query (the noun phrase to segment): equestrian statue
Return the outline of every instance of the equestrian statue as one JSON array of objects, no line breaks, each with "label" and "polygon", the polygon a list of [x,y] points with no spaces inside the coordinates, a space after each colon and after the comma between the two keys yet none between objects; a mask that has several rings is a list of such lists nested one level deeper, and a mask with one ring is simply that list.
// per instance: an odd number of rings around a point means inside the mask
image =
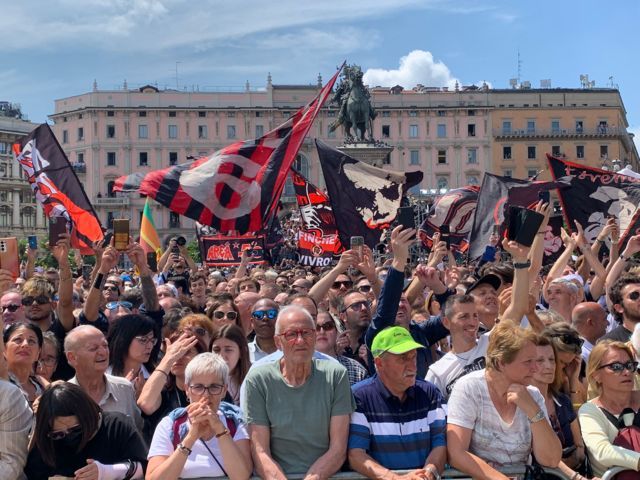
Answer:
[{"label": "equestrian statue", "polygon": [[[340,108],[337,118],[330,126],[330,131],[335,131],[340,124],[344,127],[345,142],[373,142],[373,133],[372,122],[377,115],[370,101],[370,93],[362,81],[363,75],[361,68],[356,65],[344,67],[340,84],[337,87],[332,102],[337,103]],[[353,129],[353,136],[350,130]]]}]

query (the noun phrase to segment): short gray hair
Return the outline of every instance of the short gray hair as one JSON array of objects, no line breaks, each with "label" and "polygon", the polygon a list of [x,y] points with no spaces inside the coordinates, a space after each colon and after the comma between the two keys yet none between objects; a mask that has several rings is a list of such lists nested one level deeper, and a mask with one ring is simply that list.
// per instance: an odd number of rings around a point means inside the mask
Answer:
[{"label": "short gray hair", "polygon": [[311,314],[304,308],[298,305],[292,304],[294,305],[288,305],[284,307],[279,311],[276,322],[275,327],[275,334],[277,335],[281,333],[281,327],[283,319],[287,314],[299,313],[301,315],[307,320],[311,328],[315,328],[315,322]]},{"label": "short gray hair", "polygon": [[223,358],[217,354],[209,352],[205,352],[197,355],[189,362],[185,370],[185,385],[189,386],[193,377],[199,375],[210,375],[219,377],[225,386],[228,384],[229,370],[227,365]]},{"label": "short gray hair", "polygon": [[564,278],[556,278],[550,282],[550,286],[555,285],[561,285],[565,287],[569,290],[571,294],[576,295],[578,295],[579,291],[579,289],[577,285],[572,281],[568,279]]},{"label": "short gray hair", "polygon": [[75,351],[78,346],[78,336],[86,332],[98,332],[104,336],[104,333],[100,330],[92,325],[88,325],[84,324],[86,325],[81,325],[74,328],[68,332],[64,340],[64,352]]}]

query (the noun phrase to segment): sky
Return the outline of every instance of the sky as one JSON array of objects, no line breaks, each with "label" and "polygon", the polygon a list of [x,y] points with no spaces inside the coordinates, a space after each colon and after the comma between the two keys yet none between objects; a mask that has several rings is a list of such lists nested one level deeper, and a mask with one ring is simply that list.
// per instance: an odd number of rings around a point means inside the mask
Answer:
[{"label": "sky", "polygon": [[254,88],[264,88],[269,72],[275,84],[315,84],[319,73],[326,82],[343,59],[361,66],[370,85],[414,87],[418,82],[426,86],[452,86],[457,81],[462,85],[487,83],[496,88],[508,88],[511,77],[529,81],[537,88],[541,79],[551,79],[551,87],[580,88],[580,75],[587,73],[597,88],[617,84],[626,107],[630,129],[640,136],[640,73],[635,53],[638,47],[637,21],[640,16],[640,2],[629,0],[607,2],[588,0],[482,1],[452,0],[325,0],[318,2],[307,0],[196,0],[24,0],[18,1],[0,0],[1,15],[8,20],[0,47],[0,100],[20,103],[29,120],[43,123],[54,110],[54,100],[90,91],[95,79],[100,89],[122,89],[125,79],[129,88],[155,83],[161,88],[213,90],[243,89],[246,81]]}]

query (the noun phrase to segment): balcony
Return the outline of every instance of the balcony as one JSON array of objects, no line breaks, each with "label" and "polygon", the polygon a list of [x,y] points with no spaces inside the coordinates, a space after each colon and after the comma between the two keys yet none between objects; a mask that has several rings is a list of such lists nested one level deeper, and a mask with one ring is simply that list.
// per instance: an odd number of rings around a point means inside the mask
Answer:
[{"label": "balcony", "polygon": [[623,128],[600,126],[593,129],[582,128],[564,129],[565,128],[557,129],[493,129],[493,136],[500,139],[516,139],[520,138],[525,139],[566,138],[587,139],[594,138],[612,138],[628,136],[628,132]]},{"label": "balcony", "polygon": [[73,170],[78,174],[85,174],[86,172],[86,164],[84,163],[74,163],[71,165]]},{"label": "balcony", "polygon": [[122,207],[129,206],[131,200],[127,197],[102,197],[94,196],[93,201],[93,206],[112,207]]}]

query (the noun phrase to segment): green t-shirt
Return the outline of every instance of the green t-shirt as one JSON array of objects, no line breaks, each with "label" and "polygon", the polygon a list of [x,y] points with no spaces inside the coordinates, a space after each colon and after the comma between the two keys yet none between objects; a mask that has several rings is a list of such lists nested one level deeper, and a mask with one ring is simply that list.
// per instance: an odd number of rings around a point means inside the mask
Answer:
[{"label": "green t-shirt", "polygon": [[245,378],[245,392],[243,406],[247,424],[267,426],[271,428],[270,447],[272,457],[280,466],[286,474],[305,473],[316,460],[327,452],[329,445],[330,420],[332,416],[350,415],[355,408],[346,369],[336,361],[314,359],[310,376],[303,386],[295,387],[286,384],[280,370],[280,362],[276,361],[252,368]]}]

